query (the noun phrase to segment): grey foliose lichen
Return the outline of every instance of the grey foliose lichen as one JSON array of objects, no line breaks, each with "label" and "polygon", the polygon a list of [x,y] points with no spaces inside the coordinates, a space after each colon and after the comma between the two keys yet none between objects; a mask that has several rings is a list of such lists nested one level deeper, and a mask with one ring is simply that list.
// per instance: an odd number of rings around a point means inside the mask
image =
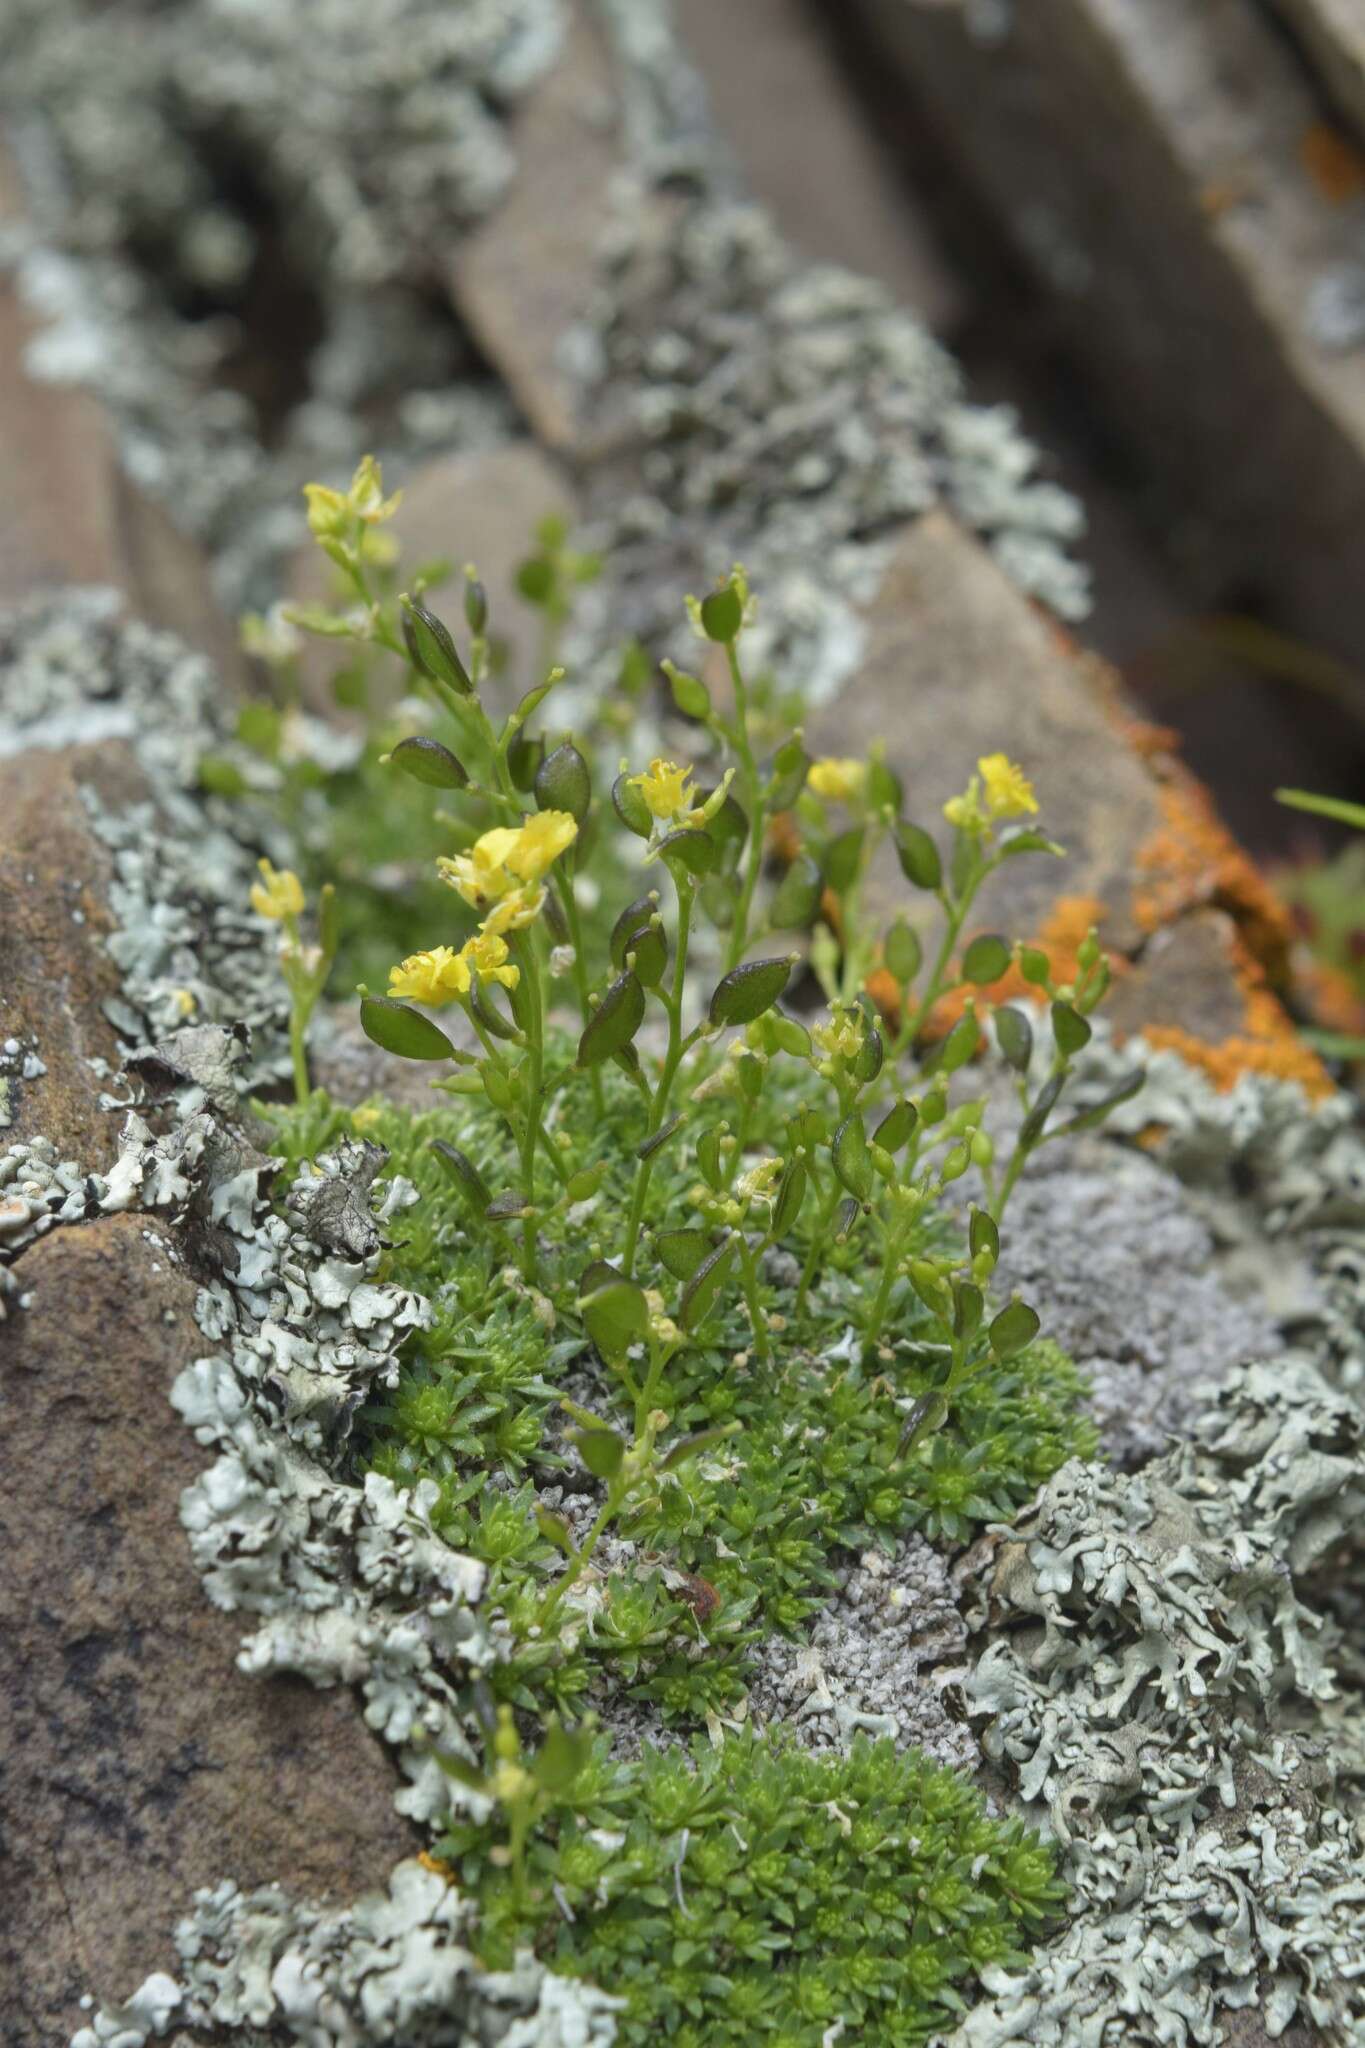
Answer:
[{"label": "grey foliose lichen", "polygon": [[[1036,474],[1039,458],[1010,409],[969,406],[954,361],[882,287],[831,266],[809,266],[784,243],[765,211],[737,197],[728,159],[698,116],[696,94],[659,0],[600,0],[620,61],[632,163],[605,252],[604,282],[574,342],[597,463],[588,504],[610,532],[610,553],[630,565],[622,579],[630,629],[657,640],[671,623],[661,596],[681,553],[705,581],[738,556],[764,592],[757,637],[790,677],[813,695],[829,695],[856,664],[861,642],[854,607],[875,593],[890,536],[901,522],[942,501],[987,539],[1010,575],[1068,619],[1087,611],[1087,576],[1067,551],[1085,525],[1078,502]],[[666,184],[667,204],[650,205],[649,195]]]},{"label": "grey foliose lichen", "polygon": [[105,2009],[75,2035],[71,2048],[138,2048],[173,2029],[205,2029],[253,2048],[296,2042],[311,2048],[451,2048],[591,2048],[614,2039],[616,2002],[591,1987],[553,1977],[525,1956],[514,1970],[493,1974],[482,1969],[468,1944],[470,1908],[445,1878],[414,1859],[397,1865],[386,1888],[339,1909],[295,1901],[274,1885],[243,1893],[229,1881],[197,1894],[193,1910],[177,1928],[180,1975],[155,1974],[123,2007]]},{"label": "grey foliose lichen", "polygon": [[26,295],[50,324],[31,352],[38,373],[94,389],[114,415],[130,472],[215,552],[224,590],[235,605],[273,594],[272,564],[303,532],[293,499],[310,473],[347,470],[375,438],[396,456],[444,445],[483,446],[511,430],[513,414],[438,298],[450,240],[496,205],[515,170],[506,117],[555,57],[563,34],[562,0],[333,0],[308,8],[190,0],[169,9],[135,0],[113,9],[92,0],[13,0],[0,17],[0,106],[23,171],[32,219],[7,239]]},{"label": "grey foliose lichen", "polygon": [[1313,1109],[1297,1088],[1250,1075],[1225,1095],[1173,1056],[1132,1040],[1117,1052],[1101,1033],[1078,1084],[1082,1097],[1140,1062],[1149,1085],[1114,1117],[1120,1130],[1165,1129],[1159,1156],[1183,1177],[1228,1255],[1301,1266],[1313,1285],[1296,1284],[1298,1347],[1236,1368],[1188,1416],[1185,1438],[1134,1474],[1074,1462],[1058,1472],[1014,1530],[999,1529],[978,1551],[976,1621],[985,1642],[965,1690],[985,1753],[1016,1777],[1021,1801],[1061,1839],[1073,1894],[1067,1927],[1021,1973],[986,1972],[987,1993],[954,2036],[960,2048],[1099,2048],[1113,2039],[1175,2046],[1216,2041],[1219,2015],[1254,2005],[1271,2039],[1304,2014],[1333,2042],[1365,2041],[1365,2007],[1357,1966],[1365,1923],[1365,1865],[1355,1815],[1365,1739],[1358,1670],[1337,1594],[1365,1522],[1365,1411],[1354,1392],[1365,1312],[1365,1149],[1344,1097]]}]

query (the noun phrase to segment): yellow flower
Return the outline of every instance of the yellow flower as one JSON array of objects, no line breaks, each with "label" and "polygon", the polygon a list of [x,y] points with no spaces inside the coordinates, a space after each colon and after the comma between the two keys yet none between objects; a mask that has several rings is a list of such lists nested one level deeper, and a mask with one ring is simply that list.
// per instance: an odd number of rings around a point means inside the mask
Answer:
[{"label": "yellow flower", "polygon": [[367,455],[360,462],[345,493],[313,482],[303,487],[308,507],[307,519],[310,530],[318,540],[348,540],[353,521],[372,526],[393,516],[401,500],[402,492],[396,493],[386,500],[383,496],[381,467],[373,457]]},{"label": "yellow flower", "polygon": [[479,908],[514,891],[519,879],[508,869],[507,862],[521,835],[515,828],[498,827],[486,832],[467,852],[451,857],[439,857],[438,866],[442,876],[472,907]]},{"label": "yellow flower", "polygon": [[519,982],[520,972],[516,964],[508,964],[508,949],[505,939],[497,932],[490,930],[486,924],[462,949],[462,956],[468,968],[476,972],[481,983],[496,980],[509,989],[514,989]]},{"label": "yellow flower", "polygon": [[856,1015],[849,1010],[831,1009],[829,1022],[812,1026],[812,1036],[819,1049],[829,1058],[841,1057],[847,1060],[853,1059],[862,1047],[862,1035]]},{"label": "yellow flower", "polygon": [[344,538],[349,521],[349,510],[345,494],[314,482],[304,486],[304,494],[308,504],[307,521],[311,533],[319,540]]},{"label": "yellow flower", "polygon": [[861,794],[866,778],[866,764],[861,760],[845,757],[826,757],[813,762],[806,778],[810,786],[819,796],[833,800],[848,800]]},{"label": "yellow flower", "polygon": [[980,783],[978,777],[972,777],[966,792],[950,799],[943,805],[943,815],[948,822],[959,829],[974,830],[983,828],[986,821],[980,807]]},{"label": "yellow flower", "polygon": [[991,816],[998,818],[1012,818],[1039,811],[1033,788],[1021,769],[1002,752],[979,758],[978,769],[984,783],[986,803]]},{"label": "yellow flower", "polygon": [[354,473],[347,495],[348,508],[365,524],[374,524],[391,518],[398,508],[402,495],[401,491],[384,500],[381,467],[373,456],[365,455]]},{"label": "yellow flower", "polygon": [[639,788],[652,815],[662,821],[670,820],[691,805],[694,792],[689,785],[692,773],[691,767],[680,767],[669,761],[656,757],[651,763],[648,772],[629,777],[630,785]]},{"label": "yellow flower", "polygon": [[767,1197],[771,1194],[775,1183],[782,1170],[783,1163],[780,1158],[770,1157],[760,1161],[738,1178],[735,1191],[741,1201],[748,1202]]},{"label": "yellow flower", "polygon": [[493,936],[524,928],[533,922],[543,908],[546,890],[540,886],[526,886],[503,898],[491,907],[483,921],[482,930]]},{"label": "yellow flower", "polygon": [[389,970],[389,995],[417,1001],[433,1006],[441,1006],[468,992],[471,982],[471,968],[462,951],[458,953],[446,945],[406,957],[400,965]]},{"label": "yellow flower", "polygon": [[269,859],[263,858],[257,863],[263,880],[252,885],[249,894],[250,906],[262,917],[276,921],[298,916],[304,910],[304,896],[300,880],[292,870],[276,871]]},{"label": "yellow flower", "polygon": [[505,857],[506,866],[525,882],[539,882],[553,862],[577,837],[578,825],[571,813],[549,810],[529,815],[516,837],[516,844]]}]

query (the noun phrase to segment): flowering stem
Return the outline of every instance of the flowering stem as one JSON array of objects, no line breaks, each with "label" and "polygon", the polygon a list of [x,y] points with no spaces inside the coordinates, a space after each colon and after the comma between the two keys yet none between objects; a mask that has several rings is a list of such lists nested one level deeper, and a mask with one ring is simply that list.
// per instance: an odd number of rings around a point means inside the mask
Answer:
[{"label": "flowering stem", "polygon": [[835,1179],[832,1184],[831,1191],[812,1237],[804,1263],[795,1303],[795,1312],[799,1315],[804,1309],[810,1288],[842,1194],[840,1183]]},{"label": "flowering stem", "polygon": [[766,1366],[771,1364],[772,1355],[767,1323],[760,1301],[758,1267],[752,1250],[744,1234],[742,1230],[738,1234],[738,1249],[743,1291],[753,1334],[755,1350],[760,1363]]},{"label": "flowering stem", "polygon": [[735,718],[730,734],[739,758],[749,814],[749,832],[745,872],[725,960],[726,971],[738,965],[747,945],[749,917],[761,867],[766,823],[764,792],[748,734],[747,692],[735,643],[726,642],[726,654],[734,692]]},{"label": "flowering stem", "polygon": [[[571,876],[556,868],[555,879],[569,932],[574,958],[574,977],[583,1023],[585,1030],[592,1016],[589,998],[589,985],[582,938],[581,920]],[[590,1075],[595,1113],[600,1120],[605,1112],[605,1101],[600,1068],[593,1064]]]},{"label": "flowering stem", "polygon": [[291,1002],[289,1037],[296,1100],[299,1106],[307,1104],[311,1091],[306,1052],[306,1037],[311,1005],[305,1004],[296,995]]},{"label": "flowering stem", "polygon": [[[683,1041],[681,1027],[683,993],[694,891],[692,883],[677,880],[678,922],[672,990],[661,996],[668,1014],[668,1042],[663,1065],[650,1109],[646,1137],[653,1137],[662,1126],[678,1064],[695,1034]],[[626,1277],[632,1276],[647,1192],[656,1154],[652,1152],[638,1162],[623,1254],[623,1266]]]}]

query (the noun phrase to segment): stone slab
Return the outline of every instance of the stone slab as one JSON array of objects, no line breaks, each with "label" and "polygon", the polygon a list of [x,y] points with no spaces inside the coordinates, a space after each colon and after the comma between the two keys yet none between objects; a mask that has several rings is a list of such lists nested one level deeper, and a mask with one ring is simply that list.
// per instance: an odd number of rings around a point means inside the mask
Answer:
[{"label": "stone slab", "polygon": [[1358,0],[1272,0],[1301,41],[1301,46],[1315,62],[1322,91],[1348,115],[1360,133],[1365,136],[1365,17]]},{"label": "stone slab", "polygon": [[242,1621],[208,1606],[178,1518],[178,1498],[206,1458],[166,1400],[173,1376],[204,1344],[192,1317],[197,1284],[142,1217],[129,1214],[54,1232],[27,1250],[15,1268],[28,1303],[8,1320],[0,1347],[0,1422],[6,1446],[6,1483],[0,1498],[0,1698],[0,1987],[0,2040],[6,2048],[56,2047],[81,2023],[80,1995],[106,1985],[135,1985],[172,1955],[171,1934],[196,1888],[231,1878],[245,1885],[275,1882],[347,1900],[414,1846],[392,1806],[394,1774],[348,1692],[317,1692],[299,1680],[247,1678],[234,1668]]},{"label": "stone slab", "polygon": [[1359,538],[1365,518],[1365,332],[1332,342],[1328,309],[1359,277],[1365,195],[1322,174],[1322,108],[1289,48],[1249,0],[1029,0],[990,36],[970,9],[856,0],[885,57],[906,83],[906,121],[928,119],[1050,301],[1060,335],[1097,380],[1116,428],[1175,510],[1169,534],[1197,588],[1216,601],[1252,587],[1285,627],[1359,665],[1365,657],[1365,586],[1359,572]]}]

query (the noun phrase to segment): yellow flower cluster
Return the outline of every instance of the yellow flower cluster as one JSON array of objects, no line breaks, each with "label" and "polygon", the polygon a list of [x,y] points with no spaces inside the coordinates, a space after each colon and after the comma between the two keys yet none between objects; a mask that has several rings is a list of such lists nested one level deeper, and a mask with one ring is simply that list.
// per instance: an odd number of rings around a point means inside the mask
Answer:
[{"label": "yellow flower cluster", "polygon": [[381,465],[368,454],[361,460],[345,493],[317,483],[311,483],[303,487],[308,506],[307,518],[310,530],[317,540],[347,540],[354,521],[368,528],[392,518],[403,496],[400,491],[385,499],[383,493]]},{"label": "yellow flower cluster", "polygon": [[993,821],[1010,819],[1038,812],[1032,785],[1019,766],[1001,752],[978,759],[978,775],[972,777],[966,792],[944,804],[944,817],[952,824],[967,830],[982,830]]},{"label": "yellow flower cluster", "polygon": [[847,801],[860,795],[866,783],[866,764],[859,759],[846,757],[824,757],[813,762],[808,772],[807,781],[813,792],[825,799]]},{"label": "yellow flower cluster", "polygon": [[300,878],[291,870],[276,870],[268,858],[263,858],[257,863],[263,880],[252,885],[249,892],[250,906],[260,915],[272,921],[284,921],[301,915],[306,904]]},{"label": "yellow flower cluster", "polygon": [[442,877],[473,907],[487,910],[479,931],[458,950],[443,946],[413,955],[389,971],[389,995],[438,1006],[467,995],[476,975],[481,983],[496,981],[510,989],[517,987],[521,971],[510,959],[505,934],[530,924],[539,913],[544,901],[543,879],[555,859],[575,840],[578,824],[567,812],[546,811],[528,816],[519,828],[495,828],[484,834],[468,852],[438,860]]}]

